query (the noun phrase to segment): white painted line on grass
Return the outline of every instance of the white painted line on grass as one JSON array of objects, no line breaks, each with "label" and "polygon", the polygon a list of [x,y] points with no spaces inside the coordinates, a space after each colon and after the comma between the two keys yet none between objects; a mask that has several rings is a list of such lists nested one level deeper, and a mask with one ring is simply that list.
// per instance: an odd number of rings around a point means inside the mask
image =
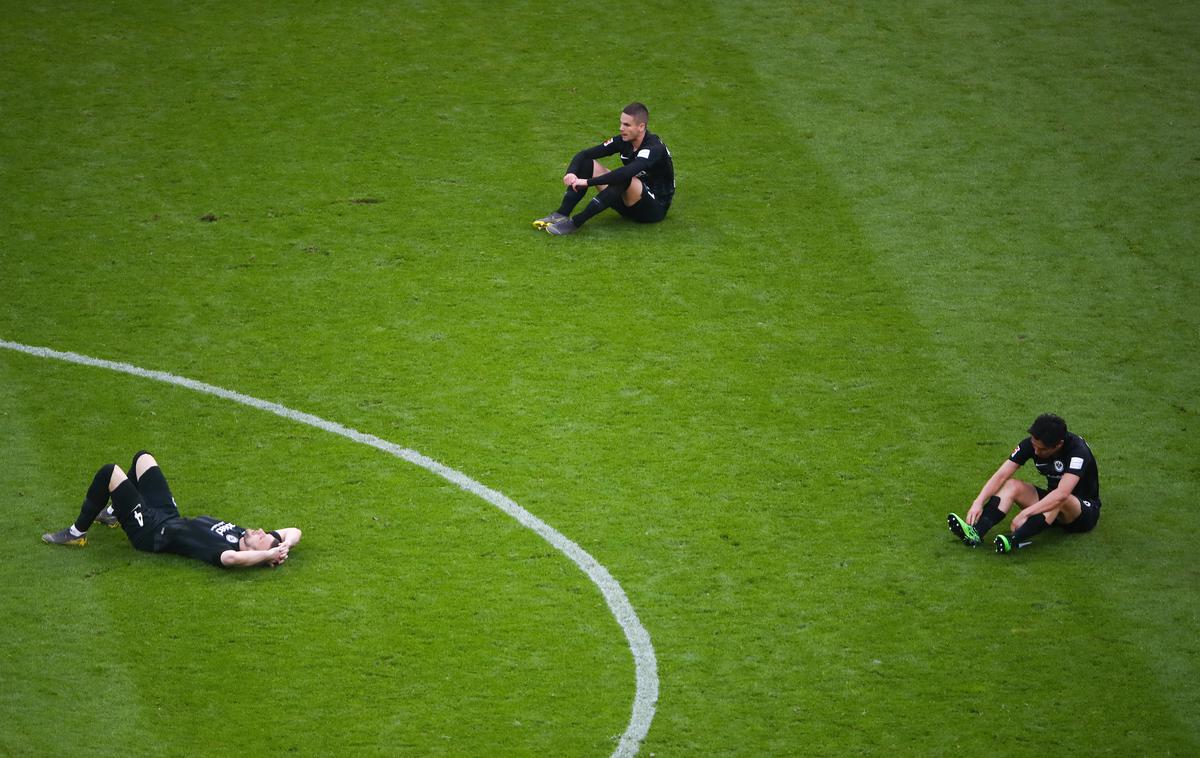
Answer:
[{"label": "white painted line on grass", "polygon": [[630,720],[612,756],[623,758],[636,755],[654,717],[659,687],[656,656],[651,640],[622,588],[605,567],[575,543],[503,494],[479,483],[460,472],[418,452],[322,418],[219,387],[165,372],[144,369],[133,365],[1,340],[0,347],[34,356],[105,369],[162,382],[218,397],[267,412],[347,438],[355,442],[372,447],[426,469],[498,508],[541,537],[577,565],[599,589],[626,637],[635,663],[636,689]]}]

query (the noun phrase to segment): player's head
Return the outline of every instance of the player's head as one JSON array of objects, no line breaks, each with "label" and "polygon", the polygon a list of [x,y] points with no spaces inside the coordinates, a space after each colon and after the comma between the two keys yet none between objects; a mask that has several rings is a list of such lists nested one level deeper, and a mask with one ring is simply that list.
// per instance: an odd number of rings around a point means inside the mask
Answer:
[{"label": "player's head", "polygon": [[643,125],[647,125],[649,116],[648,109],[642,102],[632,102],[623,109],[622,113],[631,116],[635,122]]},{"label": "player's head", "polygon": [[239,542],[239,550],[269,550],[281,544],[281,540],[277,532],[266,532],[261,529],[247,529],[243,534]]},{"label": "player's head", "polygon": [[1047,452],[1054,452],[1062,445],[1067,433],[1067,426],[1065,421],[1060,417],[1054,414],[1043,414],[1038,416],[1028,430],[1034,443],[1035,453],[1041,456]]},{"label": "player's head", "polygon": [[639,102],[635,102],[626,106],[621,113],[620,122],[620,130],[621,138],[628,142],[638,142],[645,133],[648,122],[648,110],[645,105]]}]

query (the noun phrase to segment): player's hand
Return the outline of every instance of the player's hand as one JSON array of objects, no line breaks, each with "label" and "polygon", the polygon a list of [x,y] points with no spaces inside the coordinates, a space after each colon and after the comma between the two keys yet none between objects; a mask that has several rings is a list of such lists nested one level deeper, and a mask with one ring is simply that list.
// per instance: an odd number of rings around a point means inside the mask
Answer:
[{"label": "player's hand", "polygon": [[579,190],[586,190],[588,187],[588,180],[584,178],[576,177],[572,185],[571,185],[574,189]]},{"label": "player's hand", "polygon": [[982,514],[983,505],[979,503],[973,503],[966,515],[966,520],[969,525],[974,526]]},{"label": "player's hand", "polygon": [[268,552],[270,556],[269,562],[272,567],[277,566],[286,561],[289,553],[289,548],[285,545],[281,545],[269,550]]},{"label": "player's hand", "polygon": [[563,182],[564,186],[569,187],[574,187],[575,183],[579,178],[573,173],[567,173],[563,178]]},{"label": "player's hand", "polygon": [[1011,531],[1015,532],[1024,524],[1028,517],[1027,511],[1020,511],[1013,519],[1010,526]]}]

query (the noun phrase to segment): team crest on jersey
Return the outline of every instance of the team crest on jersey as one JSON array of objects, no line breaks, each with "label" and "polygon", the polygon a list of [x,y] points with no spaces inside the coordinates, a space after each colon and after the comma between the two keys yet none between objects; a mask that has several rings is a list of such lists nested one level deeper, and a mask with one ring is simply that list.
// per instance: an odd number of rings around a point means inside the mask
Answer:
[{"label": "team crest on jersey", "polygon": [[229,544],[236,544],[239,538],[232,534],[226,533],[225,538]]},{"label": "team crest on jersey", "polygon": [[1064,470],[1064,463],[1060,460],[1054,460],[1054,468],[1057,473],[1062,473]]}]

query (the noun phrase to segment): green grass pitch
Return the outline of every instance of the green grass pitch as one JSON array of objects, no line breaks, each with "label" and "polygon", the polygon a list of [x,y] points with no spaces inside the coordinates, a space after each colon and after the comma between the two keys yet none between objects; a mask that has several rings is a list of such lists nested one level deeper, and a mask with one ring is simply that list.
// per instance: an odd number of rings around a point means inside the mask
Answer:
[{"label": "green grass pitch", "polygon": [[[1200,488],[1200,262],[1200,11],[1194,3],[648,3],[620,8],[536,3],[116,2],[6,2],[0,27],[0,338],[170,372],[319,416],[419,451],[508,496],[584,548],[619,581],[655,645],[660,693],[641,755],[1196,755],[1200,749],[1200,568],[1191,530]],[[0,755],[610,756],[629,721],[636,683],[629,645],[595,585],[558,551],[489,504],[424,470],[340,437],[180,387],[0,349],[0,723]],[[131,550],[120,533],[96,527],[85,550],[46,547],[38,535],[69,523],[95,468],[145,447],[158,454],[183,510],[266,527],[301,526],[306,538],[282,569],[234,572]],[[1060,412],[1097,452],[1105,506],[1098,530],[1080,538],[1048,533],[1028,552],[1005,558],[956,544],[945,529],[1041,411]],[[666,222],[643,228],[604,213],[571,238],[552,238],[528,226],[558,203],[558,179],[572,151],[613,134],[621,106],[642,99],[675,158],[680,192]]]}]

